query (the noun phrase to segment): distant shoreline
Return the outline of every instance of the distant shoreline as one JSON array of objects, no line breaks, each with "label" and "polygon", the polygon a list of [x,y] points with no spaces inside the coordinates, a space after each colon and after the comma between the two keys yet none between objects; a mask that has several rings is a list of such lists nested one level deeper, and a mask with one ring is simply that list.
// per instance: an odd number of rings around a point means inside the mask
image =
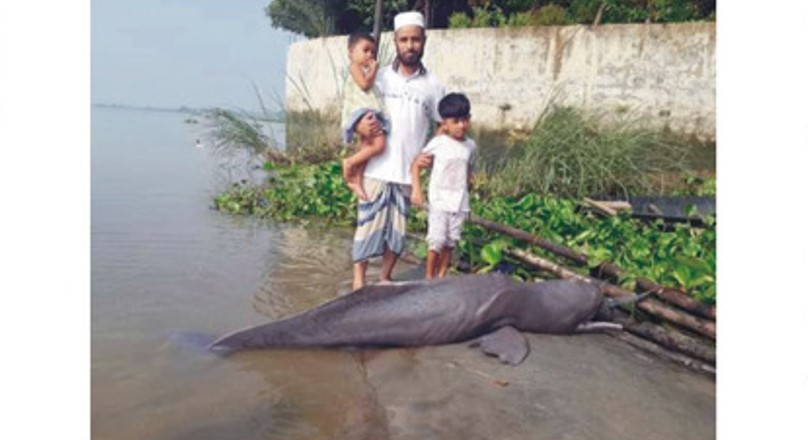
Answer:
[{"label": "distant shoreline", "polygon": [[[183,106],[179,107],[140,106],[136,105],[122,104],[98,103],[91,103],[92,107],[109,109],[130,110],[171,113],[180,113],[198,116],[204,116],[205,111],[212,110],[209,108],[191,108]],[[267,118],[257,112],[243,111],[244,113],[257,119],[273,122],[282,123],[286,121],[282,112],[277,112],[271,115]]]}]

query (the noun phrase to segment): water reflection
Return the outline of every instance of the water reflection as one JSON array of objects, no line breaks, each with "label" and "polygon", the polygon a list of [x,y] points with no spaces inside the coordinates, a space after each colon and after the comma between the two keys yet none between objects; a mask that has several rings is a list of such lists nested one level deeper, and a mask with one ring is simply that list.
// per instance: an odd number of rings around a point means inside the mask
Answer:
[{"label": "water reflection", "polygon": [[350,250],[352,231],[347,229],[327,229],[312,227],[286,227],[279,231],[273,261],[267,268],[261,285],[253,303],[256,311],[269,317],[276,318],[296,313],[335,297],[341,292],[350,289],[352,269]]},{"label": "water reflection", "polygon": [[[278,231],[276,252],[264,275],[262,284],[254,299],[254,307],[257,312],[275,319],[297,313],[349,292],[352,286],[352,263],[350,251],[353,229],[315,226],[304,227],[284,227]],[[422,269],[408,260],[399,260],[393,274],[394,279],[414,279],[423,277]],[[370,262],[367,274],[367,283],[374,283],[378,278],[381,266],[381,258],[375,258]]]}]

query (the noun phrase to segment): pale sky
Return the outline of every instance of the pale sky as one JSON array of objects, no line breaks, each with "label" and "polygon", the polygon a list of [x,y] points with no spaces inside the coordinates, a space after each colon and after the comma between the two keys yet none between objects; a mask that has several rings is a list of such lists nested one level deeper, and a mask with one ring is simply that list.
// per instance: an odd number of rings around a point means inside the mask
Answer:
[{"label": "pale sky", "polygon": [[267,107],[276,108],[277,96],[284,97],[284,73],[288,44],[303,38],[273,28],[263,10],[271,0],[91,0],[91,72],[92,102],[169,107],[232,107],[258,109],[258,101],[250,82],[258,85]]}]

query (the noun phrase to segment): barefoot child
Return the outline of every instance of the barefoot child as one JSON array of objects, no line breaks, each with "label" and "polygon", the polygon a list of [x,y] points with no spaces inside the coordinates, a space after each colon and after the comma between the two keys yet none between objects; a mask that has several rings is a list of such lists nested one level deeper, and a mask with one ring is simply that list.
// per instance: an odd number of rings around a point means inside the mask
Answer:
[{"label": "barefoot child", "polygon": [[[383,131],[389,133],[389,125],[382,112],[382,105],[377,90],[373,87],[378,67],[376,60],[376,44],[374,38],[368,34],[359,32],[350,35],[348,41],[349,69],[350,77],[346,82],[344,89],[344,101],[341,122],[343,142],[350,144],[353,140],[356,126],[360,120],[366,118],[379,120]],[[343,160],[343,174],[348,186],[357,196],[361,200],[368,200],[362,185],[362,176],[366,162],[372,157],[381,153],[385,147],[385,140],[384,133],[380,133],[367,137],[357,134],[359,139],[359,146],[356,152]]]},{"label": "barefoot child", "polygon": [[[423,154],[433,154],[433,164],[429,184],[429,211],[427,241],[429,249],[426,266],[426,279],[445,276],[451,261],[453,249],[459,240],[463,224],[470,210],[468,189],[472,176],[471,168],[472,156],[477,144],[466,135],[470,127],[470,103],[464,94],[450,93],[439,102],[438,111],[442,119],[440,134],[431,140],[423,150]],[[419,178],[420,166],[414,161],[411,167],[412,179],[412,203],[417,206],[425,206]]]}]

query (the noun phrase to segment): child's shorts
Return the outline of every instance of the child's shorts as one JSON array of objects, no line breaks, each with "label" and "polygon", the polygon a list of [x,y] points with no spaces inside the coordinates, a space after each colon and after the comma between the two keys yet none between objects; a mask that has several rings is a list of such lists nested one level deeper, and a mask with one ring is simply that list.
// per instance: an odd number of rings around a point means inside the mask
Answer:
[{"label": "child's shorts", "polygon": [[353,111],[347,121],[344,127],[342,127],[342,140],[345,145],[352,143],[356,126],[363,116],[368,112],[373,112],[379,121],[382,129],[385,134],[390,134],[390,123],[380,111],[368,108],[360,108]]},{"label": "child's shorts", "polygon": [[434,209],[429,209],[428,224],[427,242],[429,250],[438,252],[445,247],[454,248],[460,239],[462,227],[469,213],[462,211],[453,212]]}]

